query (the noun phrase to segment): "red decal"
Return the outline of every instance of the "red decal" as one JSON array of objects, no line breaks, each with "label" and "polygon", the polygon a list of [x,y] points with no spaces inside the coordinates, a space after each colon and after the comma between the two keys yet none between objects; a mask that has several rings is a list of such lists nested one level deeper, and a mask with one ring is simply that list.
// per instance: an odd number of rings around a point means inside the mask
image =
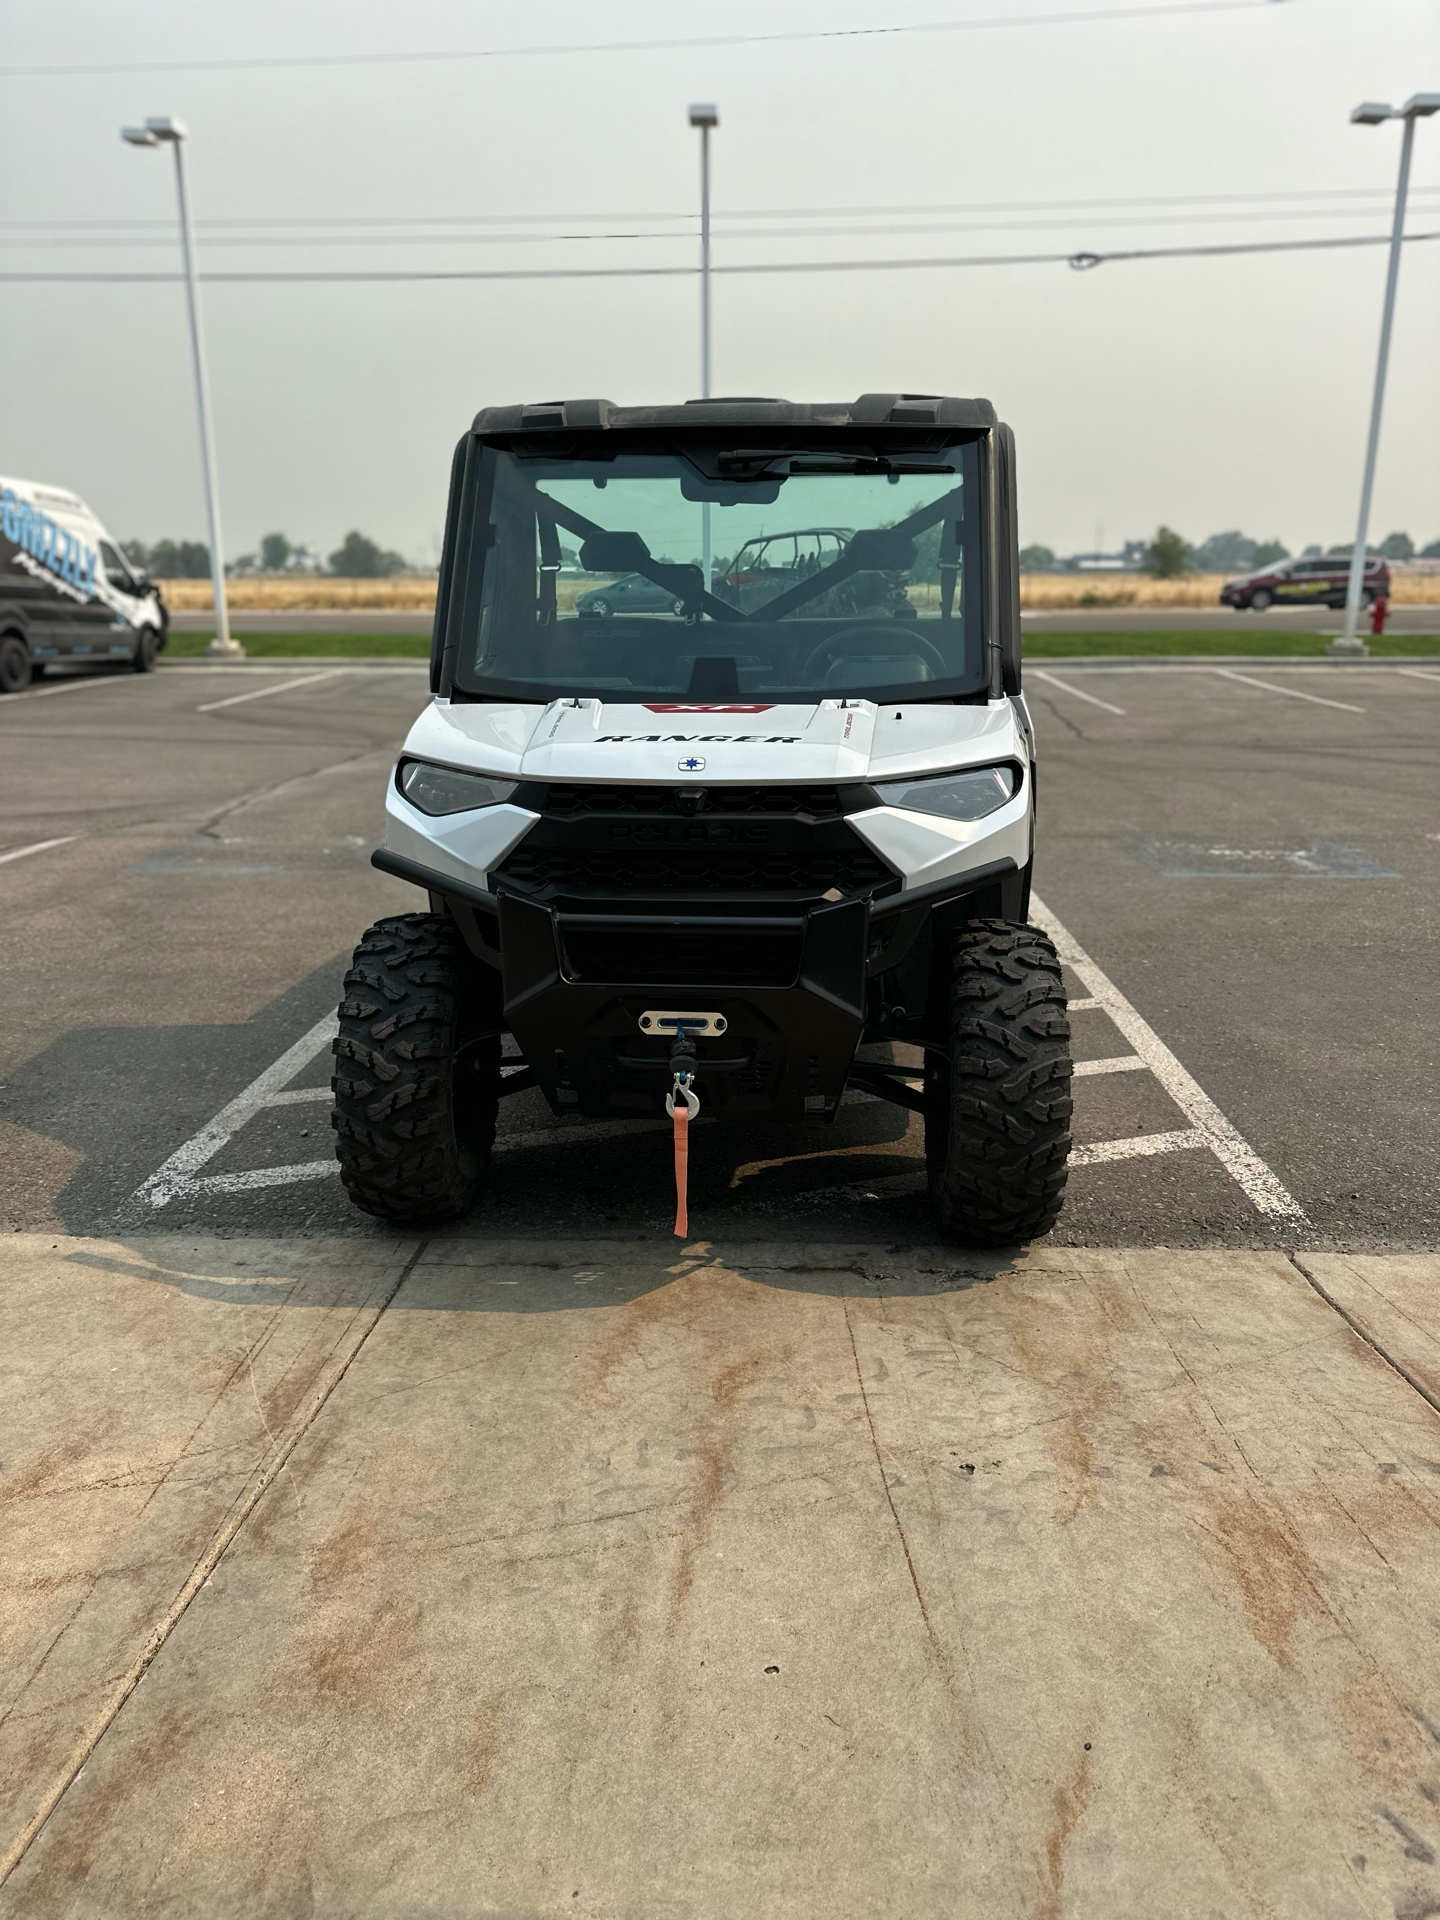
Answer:
[{"label": "red decal", "polygon": [[756,714],[771,710],[772,703],[752,704],[645,703],[646,710],[656,713],[739,713]]}]

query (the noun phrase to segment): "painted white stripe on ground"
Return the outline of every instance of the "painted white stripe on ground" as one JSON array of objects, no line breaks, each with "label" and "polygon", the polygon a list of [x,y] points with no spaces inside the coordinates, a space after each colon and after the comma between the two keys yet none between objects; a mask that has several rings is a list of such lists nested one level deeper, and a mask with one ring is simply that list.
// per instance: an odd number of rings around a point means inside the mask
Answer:
[{"label": "painted white stripe on ground", "polygon": [[1068,999],[1068,1011],[1073,1012],[1092,1010],[1098,1007],[1099,1002],[1092,997],[1077,997]]},{"label": "painted white stripe on ground", "polygon": [[1127,1055],[1075,1062],[1073,1070],[1075,1077],[1082,1077],[1148,1069],[1148,1063],[1138,1055]]},{"label": "painted white stripe on ground", "polygon": [[1428,671],[1424,669],[1402,668],[1395,670],[1407,677],[1415,677],[1431,681],[1440,681],[1440,673]]},{"label": "painted white stripe on ground", "polygon": [[1213,670],[1217,677],[1222,677],[1273,693],[1357,714],[1364,714],[1365,708],[1329,699],[1292,688],[1274,685],[1228,668],[1217,668]]},{"label": "painted white stripe on ground", "polygon": [[1123,717],[1125,711],[1110,703],[1063,681],[1050,672],[1031,668],[1031,676],[1047,683],[1068,694],[1101,708],[1114,715]]},{"label": "painted white stripe on ground", "polygon": [[1136,1136],[1071,1148],[1069,1164],[1072,1168],[1139,1157],[1166,1154],[1177,1151],[1209,1147],[1211,1142],[1207,1134],[1199,1127],[1149,1135]]},{"label": "painted white stripe on ground", "polygon": [[8,710],[13,703],[96,686],[123,684],[134,684],[133,677],[117,672],[108,672],[90,675],[80,675],[6,696],[0,708],[0,712]]},{"label": "painted white stripe on ground", "polygon": [[196,712],[208,713],[329,679],[344,673],[349,669],[337,668],[320,672],[290,677],[270,686],[234,695],[198,706]]},{"label": "painted white stripe on ground", "polygon": [[81,837],[78,834],[45,840],[0,854],[0,864],[11,862],[53,848],[69,844]]},{"label": "painted white stripe on ground", "polygon": [[332,1097],[332,1089],[327,1085],[322,1085],[281,1091],[271,1094],[265,1104],[270,1107],[275,1107],[316,1102],[329,1101]]},{"label": "painted white stripe on ground", "polygon": [[1259,1157],[1139,1013],[1041,901],[1032,895],[1030,918],[1051,936],[1060,958],[1090,992],[1187,1118],[1207,1136],[1206,1142],[1260,1213],[1273,1218],[1306,1222],[1306,1215],[1266,1163]]},{"label": "painted white stripe on ground", "polygon": [[338,1174],[340,1164],[333,1157],[328,1160],[269,1167],[228,1174],[203,1176],[187,1181],[185,1190],[189,1193],[234,1193],[287,1185]]},{"label": "painted white stripe on ground", "polygon": [[236,1131],[328,1046],[339,1028],[335,1015],[327,1015],[220,1111],[206,1126],[180,1147],[133,1195],[127,1207],[132,1210],[159,1209],[193,1185],[197,1171],[220,1151]]}]

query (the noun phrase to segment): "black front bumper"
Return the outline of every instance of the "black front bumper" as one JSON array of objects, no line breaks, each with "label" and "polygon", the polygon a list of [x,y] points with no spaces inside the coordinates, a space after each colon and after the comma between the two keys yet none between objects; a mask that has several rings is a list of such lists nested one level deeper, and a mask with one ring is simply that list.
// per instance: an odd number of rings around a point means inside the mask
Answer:
[{"label": "black front bumper", "polygon": [[[709,914],[695,901],[680,911],[621,899],[580,912],[459,881],[382,848],[371,856],[376,867],[429,890],[432,909],[452,914],[476,957],[502,975],[505,1022],[553,1111],[628,1118],[661,1113],[671,1082],[668,1040],[643,1033],[639,1019],[647,1010],[724,1015],[724,1036],[698,1040],[698,1089],[704,1110],[717,1114],[771,1114],[781,1118],[833,1112],[847,1083],[876,996],[875,978],[904,962],[933,914],[964,916],[998,888],[996,899],[982,910],[1023,919],[1026,877],[1007,859],[907,893],[745,913],[728,901]],[[742,975],[734,964],[737,945],[749,943],[753,957]],[[716,956],[710,976],[692,962],[697,951]],[[912,1041],[918,1034],[894,1026],[892,1034]]]},{"label": "black front bumper", "polygon": [[[783,1117],[831,1110],[838,1102],[864,1028],[870,904],[860,899],[818,907],[793,923],[797,944],[794,978],[785,985],[616,983],[572,978],[565,917],[554,909],[506,895],[498,903],[506,1023],[554,1111],[616,1116],[657,1113],[671,1084],[668,1041],[642,1034],[639,1017],[648,1009],[724,1015],[724,1035],[699,1041],[698,1091],[704,1110],[719,1114],[771,1113]],[[634,918],[629,931],[636,954],[644,956],[648,931],[660,935],[677,927],[703,935],[704,917]],[[762,940],[777,924],[767,918],[753,927]],[[737,928],[730,917],[716,931]]]}]

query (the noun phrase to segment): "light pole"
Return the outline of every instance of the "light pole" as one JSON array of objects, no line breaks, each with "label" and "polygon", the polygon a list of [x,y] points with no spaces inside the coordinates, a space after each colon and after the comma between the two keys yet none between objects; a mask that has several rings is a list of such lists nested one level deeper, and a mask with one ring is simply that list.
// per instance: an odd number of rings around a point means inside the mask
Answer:
[{"label": "light pole", "polygon": [[1343,636],[1332,641],[1329,651],[1334,656],[1362,657],[1369,651],[1356,632],[1367,556],[1368,529],[1402,245],[1415,126],[1417,120],[1440,111],[1440,94],[1416,94],[1399,109],[1375,102],[1364,102],[1351,113],[1352,124],[1374,125],[1399,118],[1404,124],[1376,373],[1360,503],[1358,527],[1350,564]]},{"label": "light pole", "polygon": [[122,139],[138,147],[172,146],[175,160],[181,240],[186,282],[209,533],[216,631],[206,651],[212,656],[244,657],[244,648],[230,635],[220,518],[218,480],[202,334],[193,231],[183,153],[186,129],[181,121],[168,117],[148,118],[143,127],[123,127]]},{"label": "light pole", "polygon": [[[710,271],[710,133],[718,124],[718,110],[714,104],[693,104],[689,110],[689,124],[700,131],[701,155],[701,399],[709,400],[711,393],[711,294]],[[702,560],[705,588],[708,594],[712,584],[711,504],[706,500],[702,505]]]}]

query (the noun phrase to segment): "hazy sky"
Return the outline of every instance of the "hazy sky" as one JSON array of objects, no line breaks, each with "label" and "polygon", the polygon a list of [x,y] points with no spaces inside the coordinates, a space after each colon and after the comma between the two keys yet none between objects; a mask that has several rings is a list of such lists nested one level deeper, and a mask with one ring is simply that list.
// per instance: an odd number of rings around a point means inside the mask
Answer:
[{"label": "hazy sky", "polygon": [[[1354,103],[1440,89],[1438,0],[1287,0],[1208,13],[706,49],[247,71],[153,71],[163,61],[506,47],[1061,14],[1084,0],[740,0],[728,5],[416,0],[403,9],[367,1],[0,0],[0,232],[8,271],[174,270],[174,181],[169,154],[123,147],[120,124],[167,112],[186,120],[203,270],[693,264],[698,157],[686,105],[713,98],[716,263],[1102,250],[1386,231],[1400,128],[1349,126]],[[1019,437],[1023,537],[1067,549],[1147,534],[1163,519],[1194,540],[1231,525],[1296,546],[1352,536],[1383,286],[1384,248],[1105,265],[1085,274],[1061,264],[716,279],[715,390],[813,400],[891,389],[989,396]],[[437,552],[451,446],[481,404],[599,393],[620,402],[673,401],[698,392],[698,286],[689,278],[389,285],[209,285],[204,296],[228,551],[238,554],[272,528],[327,550],[353,525],[419,559]],[[177,284],[4,285],[0,470],[76,487],[121,537],[202,536],[204,522],[182,290]],[[1372,532],[1440,539],[1440,241],[1406,249]],[[1410,231],[1440,230],[1440,116],[1418,127]],[[77,74],[90,63],[140,64],[146,71]]]}]

